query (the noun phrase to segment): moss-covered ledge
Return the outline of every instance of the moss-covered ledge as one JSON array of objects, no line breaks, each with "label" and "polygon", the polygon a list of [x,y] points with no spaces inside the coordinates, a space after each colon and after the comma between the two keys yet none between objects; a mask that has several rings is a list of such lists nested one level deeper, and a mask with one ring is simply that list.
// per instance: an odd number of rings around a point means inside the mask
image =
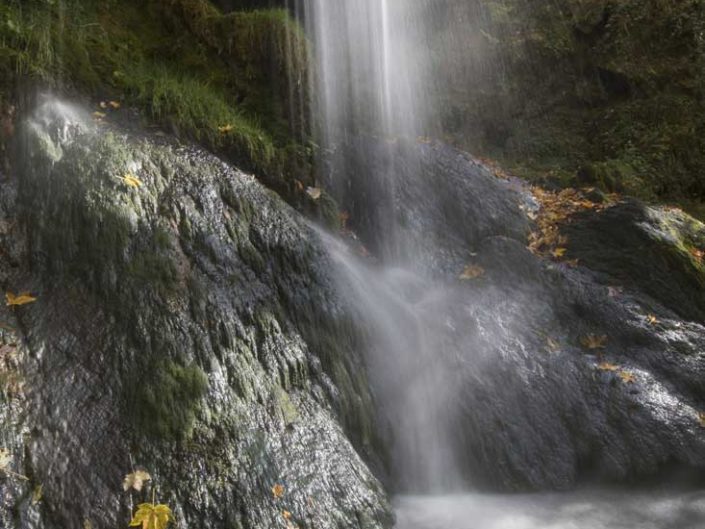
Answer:
[{"label": "moss-covered ledge", "polygon": [[[291,201],[295,200],[297,180],[307,185],[312,182],[311,145],[308,135],[308,44],[298,24],[283,10],[269,9],[223,14],[207,0],[174,0],[126,1],[70,0],[60,3],[37,0],[10,0],[0,5],[0,118],[4,118],[30,86],[38,86],[74,97],[81,95],[96,104],[96,111],[106,114],[105,120],[119,119],[115,108],[100,108],[97,103],[112,100],[139,110],[145,125],[156,124],[185,139],[194,140],[256,174]],[[0,134],[0,147],[12,139]]]}]

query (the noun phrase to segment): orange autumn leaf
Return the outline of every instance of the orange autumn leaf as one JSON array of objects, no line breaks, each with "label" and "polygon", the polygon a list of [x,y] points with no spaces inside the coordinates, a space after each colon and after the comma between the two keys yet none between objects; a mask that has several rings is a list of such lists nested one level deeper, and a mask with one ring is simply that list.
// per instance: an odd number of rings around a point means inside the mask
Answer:
[{"label": "orange autumn leaf", "polygon": [[6,306],[20,306],[34,302],[38,299],[27,292],[16,295],[11,292],[6,292]]},{"label": "orange autumn leaf", "polygon": [[609,362],[603,362],[599,364],[598,363],[597,369],[601,371],[614,372],[619,370],[619,366],[616,365]]},{"label": "orange autumn leaf", "polygon": [[607,336],[603,335],[599,336],[593,334],[589,334],[589,335],[582,337],[580,341],[581,345],[590,350],[599,349],[606,347],[607,341]]},{"label": "orange autumn leaf", "polygon": [[272,493],[274,498],[277,499],[281,497],[284,493],[285,490],[283,485],[282,485],[278,483],[272,487]]}]

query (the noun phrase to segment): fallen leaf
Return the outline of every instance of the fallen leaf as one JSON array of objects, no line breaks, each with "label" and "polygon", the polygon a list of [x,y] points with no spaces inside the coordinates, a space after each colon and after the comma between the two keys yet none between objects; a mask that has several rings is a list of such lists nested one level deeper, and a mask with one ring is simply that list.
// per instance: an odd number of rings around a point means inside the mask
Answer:
[{"label": "fallen leaf", "polygon": [[304,191],[304,185],[300,180],[296,179],[295,182],[295,186],[297,190],[301,192]]},{"label": "fallen leaf", "polygon": [[586,348],[591,350],[604,348],[607,343],[607,336],[603,335],[599,336],[592,334],[590,334],[581,338],[580,343]]},{"label": "fallen leaf", "polygon": [[32,296],[30,293],[26,292],[16,295],[11,292],[6,292],[6,306],[20,306],[31,303],[35,302],[38,298]]},{"label": "fallen leaf", "polygon": [[562,247],[558,248],[555,248],[551,253],[551,254],[554,258],[558,259],[563,257],[567,251],[567,249]]},{"label": "fallen leaf", "polygon": [[288,511],[284,510],[282,513],[283,517],[287,520],[291,519],[292,514]]},{"label": "fallen leaf", "polygon": [[314,200],[319,200],[322,194],[322,189],[315,187],[308,187],[305,192]]},{"label": "fallen leaf", "polygon": [[623,292],[623,288],[619,287],[609,286],[608,289],[608,296],[612,298],[615,298],[621,296]]},{"label": "fallen leaf", "polygon": [[102,109],[106,109],[108,105],[105,101],[101,101],[99,104],[100,108]]},{"label": "fallen leaf", "polygon": [[83,529],[93,529],[93,526],[89,519],[84,519],[83,525]]},{"label": "fallen leaf", "polygon": [[698,413],[698,421],[701,427],[705,428],[705,412],[702,412],[702,411]]},{"label": "fallen leaf", "polygon": [[126,475],[123,481],[123,487],[124,491],[128,491],[129,489],[133,489],[137,491],[141,491],[145,482],[151,480],[150,474],[143,470],[139,469],[134,472]]},{"label": "fallen leaf", "polygon": [[648,314],[646,318],[648,323],[652,325],[655,325],[659,323],[659,322],[656,316],[652,314]]},{"label": "fallen leaf", "polygon": [[695,259],[699,261],[703,261],[703,258],[705,258],[705,251],[701,250],[697,248],[691,248],[690,247],[689,252]]},{"label": "fallen leaf", "polygon": [[549,336],[547,336],[546,339],[547,345],[547,349],[552,352],[557,352],[560,348],[560,344]]},{"label": "fallen leaf", "polygon": [[272,487],[272,493],[274,498],[277,499],[281,497],[284,493],[284,486],[278,483]]},{"label": "fallen leaf", "polygon": [[43,496],[43,484],[39,484],[39,485],[35,487],[32,493],[32,497],[31,501],[33,505],[37,504],[42,500]]},{"label": "fallen leaf", "polygon": [[465,267],[464,271],[460,274],[459,279],[464,280],[470,280],[478,278],[484,275],[486,271],[482,267],[475,265],[469,265]]},{"label": "fallen leaf", "polygon": [[0,471],[6,471],[9,467],[12,461],[12,458],[8,450],[3,447],[0,451]]},{"label": "fallen leaf", "polygon": [[614,372],[619,370],[619,366],[616,365],[608,362],[603,362],[599,364],[598,363],[597,369],[601,371],[603,371]]},{"label": "fallen leaf", "polygon": [[340,225],[342,230],[345,231],[347,230],[347,224],[350,218],[349,212],[343,211],[339,213],[339,217]]},{"label": "fallen leaf", "polygon": [[141,180],[131,173],[128,173],[123,176],[118,178],[124,182],[127,185],[134,188],[138,188],[143,185]]},{"label": "fallen leaf", "polygon": [[230,132],[234,129],[234,126],[231,124],[225,124],[227,125],[220,126],[218,127],[218,131],[222,134],[226,134]]},{"label": "fallen leaf", "polygon": [[120,108],[121,107],[121,103],[117,101],[111,101],[107,104],[109,104],[109,106],[116,110]]},{"label": "fallen leaf", "polygon": [[105,113],[97,111],[96,111],[92,114],[95,119],[99,120],[103,119],[106,115]]},{"label": "fallen leaf", "polygon": [[166,528],[169,522],[175,520],[171,510],[167,505],[161,504],[156,505],[148,503],[138,505],[138,509],[133,518],[130,522],[128,526],[140,526],[144,529],[162,529]]},{"label": "fallen leaf", "polygon": [[622,370],[618,374],[618,375],[622,380],[625,384],[628,384],[633,383],[637,380],[634,374],[630,372]]}]

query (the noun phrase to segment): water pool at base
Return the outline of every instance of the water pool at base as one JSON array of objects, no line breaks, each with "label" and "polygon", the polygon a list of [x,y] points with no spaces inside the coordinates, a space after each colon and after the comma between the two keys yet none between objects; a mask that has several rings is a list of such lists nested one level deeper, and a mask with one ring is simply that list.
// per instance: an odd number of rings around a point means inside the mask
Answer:
[{"label": "water pool at base", "polygon": [[591,491],[568,493],[509,495],[474,494],[439,496],[401,496],[396,498],[397,529],[700,529],[705,528],[705,490],[682,492],[673,491],[655,492]]}]

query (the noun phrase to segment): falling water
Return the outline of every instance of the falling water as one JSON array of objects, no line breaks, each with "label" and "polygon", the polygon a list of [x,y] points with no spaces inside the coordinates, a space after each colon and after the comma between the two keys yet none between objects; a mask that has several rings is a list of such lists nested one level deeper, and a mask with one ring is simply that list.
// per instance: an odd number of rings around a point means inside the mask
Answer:
[{"label": "falling water", "polygon": [[[319,134],[328,186],[344,206],[353,203],[364,179],[367,193],[390,197],[401,184],[394,156],[390,156],[383,172],[371,166],[365,154],[353,147],[359,137],[373,138],[376,143],[393,145],[398,138],[416,138],[424,133],[430,93],[427,83],[428,48],[424,43],[422,18],[428,2],[401,0],[304,0],[305,19],[316,50],[317,82],[315,88]],[[450,424],[445,410],[453,397],[452,362],[438,362],[443,346],[447,294],[444,289],[408,265],[414,254],[414,244],[400,236],[391,202],[381,206],[383,218],[374,223],[384,244],[375,249],[385,260],[386,266],[370,268],[332,238],[324,237],[338,265],[341,278],[358,304],[370,330],[369,364],[381,409],[382,421],[388,425],[395,476],[399,489],[425,491],[458,488],[461,482],[450,441]],[[359,209],[355,212],[361,216],[367,213]]]}]

